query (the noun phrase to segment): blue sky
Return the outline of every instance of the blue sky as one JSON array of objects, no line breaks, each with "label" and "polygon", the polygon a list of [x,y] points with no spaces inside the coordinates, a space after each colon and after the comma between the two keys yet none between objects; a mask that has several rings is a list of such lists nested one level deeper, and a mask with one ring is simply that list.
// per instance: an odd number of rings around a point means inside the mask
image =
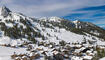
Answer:
[{"label": "blue sky", "polygon": [[3,5],[7,6],[11,10],[15,12],[20,12],[28,16],[35,17],[45,17],[56,16],[71,20],[78,20],[91,22],[101,27],[105,27],[105,0],[0,0],[0,6],[4,6]]}]

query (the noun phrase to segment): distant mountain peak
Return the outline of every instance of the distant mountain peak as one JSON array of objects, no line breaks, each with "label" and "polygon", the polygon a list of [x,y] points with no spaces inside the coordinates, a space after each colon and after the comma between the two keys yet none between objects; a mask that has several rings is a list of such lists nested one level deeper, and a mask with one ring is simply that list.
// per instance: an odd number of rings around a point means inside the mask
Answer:
[{"label": "distant mountain peak", "polygon": [[54,16],[52,17],[44,17],[38,19],[40,20],[47,21],[51,21],[50,22],[52,21],[55,22],[59,22],[63,19],[62,18]]},{"label": "distant mountain peak", "polygon": [[7,15],[8,17],[9,12],[11,12],[6,6],[2,6],[1,8],[0,6],[0,16],[6,17]]}]

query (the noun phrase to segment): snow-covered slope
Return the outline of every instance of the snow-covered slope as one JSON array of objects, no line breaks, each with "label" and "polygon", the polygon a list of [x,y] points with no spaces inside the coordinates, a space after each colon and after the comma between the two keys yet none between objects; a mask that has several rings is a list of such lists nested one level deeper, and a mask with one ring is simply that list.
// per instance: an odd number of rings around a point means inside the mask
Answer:
[{"label": "snow-covered slope", "polygon": [[[7,8],[5,7],[1,7],[0,10],[0,46],[14,47],[17,48],[22,47],[26,48],[31,44],[32,46],[35,45],[33,49],[38,49],[38,47],[42,48],[42,50],[46,51],[47,48],[48,56],[53,55],[52,50],[59,47],[59,49],[63,49],[62,45],[63,46],[65,46],[67,45],[71,47],[78,46],[82,46],[82,47],[83,48],[87,48],[87,46],[89,47],[91,45],[98,46],[96,45],[100,46],[104,46],[105,40],[104,42],[105,38],[105,30],[93,24],[92,23],[79,21],[80,20],[72,21],[67,20],[57,17],[50,17],[46,18],[48,17],[39,18],[37,19],[28,17],[20,13],[16,13],[11,11]],[[4,48],[5,47],[0,47],[0,49],[7,49],[6,47]],[[39,53],[43,52],[41,51],[37,52]],[[42,56],[44,55],[39,54]],[[11,50],[14,51],[14,50],[15,49]],[[21,50],[20,48],[19,52]],[[27,51],[25,50],[24,50],[25,52]],[[88,55],[84,56],[87,57],[87,56]],[[84,57],[80,58],[83,59],[83,58]],[[82,45],[82,44],[84,45],[83,46]],[[9,49],[11,49],[10,47]],[[65,47],[64,49],[66,49]],[[79,50],[81,50],[80,48]],[[0,56],[1,58],[1,54]],[[79,58],[78,56],[77,58]],[[73,57],[72,59],[74,59]],[[40,60],[42,60],[41,58]],[[84,43],[86,44],[84,44],[83,43]],[[55,54],[55,51],[54,52]]]},{"label": "snow-covered slope", "polygon": [[[37,35],[42,35],[41,34],[37,32],[40,32],[36,29],[38,28],[35,28],[34,24],[35,26],[35,23],[31,24],[33,23],[30,23],[34,21],[30,18],[20,13],[11,12],[9,9],[4,6],[0,8],[0,30],[1,36],[0,34],[1,38],[0,36],[1,40],[0,39],[1,42],[0,43],[1,45],[8,44],[6,45],[11,44],[12,46],[12,43],[16,43],[14,44],[17,45],[24,41],[32,40],[32,38],[35,39],[35,35],[37,37]],[[34,37],[31,36],[32,34],[33,36]],[[39,37],[41,36],[38,36]],[[14,41],[15,40],[17,41]]]},{"label": "snow-covered slope", "polygon": [[[51,17],[47,18],[45,17],[37,19],[31,18],[19,13],[16,13],[11,11],[7,8],[4,6],[0,8],[0,24],[1,35],[0,39],[1,38],[0,42],[1,46],[3,44],[18,45],[22,44],[21,42],[27,41],[31,41],[35,43],[43,41],[43,40],[46,41],[55,42],[53,43],[59,44],[60,41],[64,41],[70,43],[77,43],[77,42],[81,43],[84,39],[85,37],[86,39],[87,40],[94,40],[98,41],[99,40],[104,40],[105,38],[105,34],[103,33],[105,33],[103,29],[91,23],[87,22],[83,22],[78,20],[74,21],[68,21],[64,19],[57,17]],[[11,44],[13,43],[15,42],[15,44]],[[92,39],[93,38],[95,39]]]}]

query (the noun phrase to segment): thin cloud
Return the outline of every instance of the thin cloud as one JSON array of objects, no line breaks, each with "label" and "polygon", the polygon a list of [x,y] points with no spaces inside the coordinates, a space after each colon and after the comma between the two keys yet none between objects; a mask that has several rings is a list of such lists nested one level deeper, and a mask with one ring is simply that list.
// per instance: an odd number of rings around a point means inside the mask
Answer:
[{"label": "thin cloud", "polygon": [[[69,13],[72,13],[73,9],[74,10],[88,6],[97,6],[98,5],[99,6],[105,4],[104,0],[99,0],[101,1],[97,0],[99,1],[95,0],[61,0],[63,1],[59,0],[1,0],[1,4],[0,5],[6,5],[7,6],[14,11],[23,13],[29,16],[37,16],[35,17],[40,16],[63,16]],[[56,14],[52,13],[55,12],[56,12]],[[46,14],[44,13],[48,13],[48,15]]]},{"label": "thin cloud", "polygon": [[[20,12],[28,16],[37,17],[43,17],[48,16],[46,17],[53,16],[58,16],[60,17],[69,15],[71,15],[67,17],[71,17],[76,19],[80,19],[84,21],[88,21],[92,22],[96,24],[100,24],[104,22],[100,22],[102,21],[105,21],[103,18],[104,17],[104,13],[103,12],[105,11],[104,9],[103,11],[103,8],[100,10],[97,8],[105,6],[104,3],[105,5],[105,0],[61,0],[63,1],[59,0],[0,0],[0,6],[5,5],[11,9],[12,11],[16,12]],[[82,9],[83,10],[78,10],[78,9]],[[99,22],[98,19],[100,20]],[[102,13],[100,13],[101,11]],[[79,15],[76,15],[77,14]]]}]

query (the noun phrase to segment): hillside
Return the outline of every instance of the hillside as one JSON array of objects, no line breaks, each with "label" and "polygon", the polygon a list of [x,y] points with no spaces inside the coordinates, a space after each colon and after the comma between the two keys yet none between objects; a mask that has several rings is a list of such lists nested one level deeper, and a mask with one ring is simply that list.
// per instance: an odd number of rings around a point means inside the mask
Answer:
[{"label": "hillside", "polygon": [[[2,51],[5,52],[0,55],[1,60],[5,58],[7,58],[4,60],[11,60],[10,57],[15,60],[21,59],[24,60],[26,59],[29,60],[35,59],[40,60],[60,60],[70,60],[68,59],[75,60],[80,60],[87,59],[94,60],[99,59],[103,57],[105,57],[105,37],[105,31],[104,29],[97,26],[96,25],[89,22],[83,22],[78,20],[74,21],[65,20],[65,19],[57,17],[52,17],[46,18],[48,17],[38,18],[34,18],[28,17],[24,15],[21,13],[17,13],[13,12],[6,7],[4,6],[0,8],[0,50],[7,49],[7,50]],[[9,52],[6,56],[7,51],[10,51],[10,55]],[[2,58],[2,55],[7,57]],[[11,48],[11,52],[10,50]]]}]

